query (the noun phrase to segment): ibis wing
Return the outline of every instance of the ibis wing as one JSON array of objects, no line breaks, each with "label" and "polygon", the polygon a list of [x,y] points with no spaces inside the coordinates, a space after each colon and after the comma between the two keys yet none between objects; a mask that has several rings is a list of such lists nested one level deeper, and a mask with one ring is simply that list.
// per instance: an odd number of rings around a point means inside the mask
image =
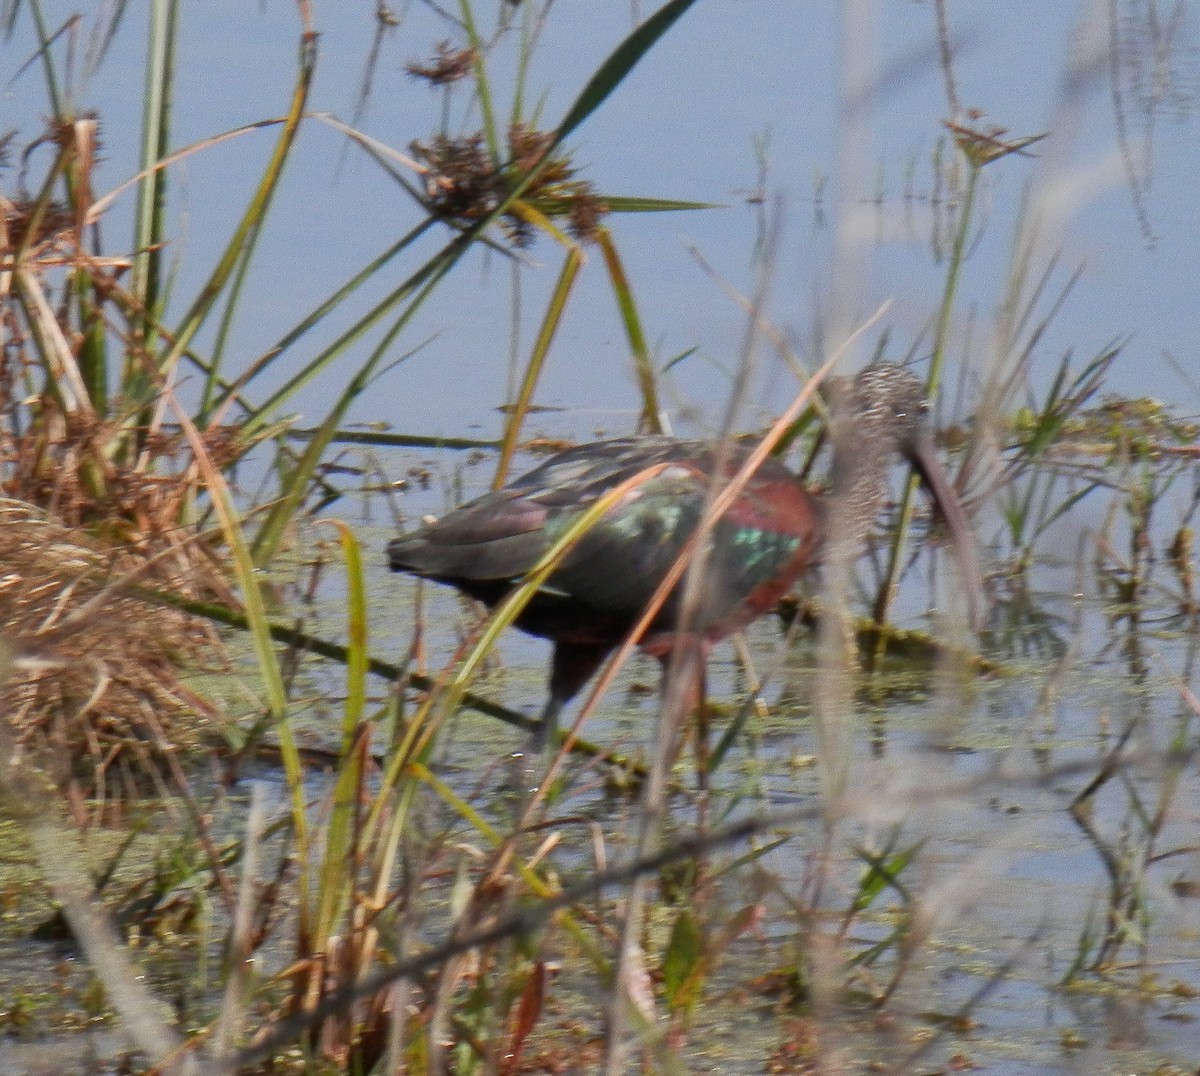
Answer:
[{"label": "ibis wing", "polygon": [[391,541],[388,548],[392,570],[409,572],[454,583],[515,581],[534,567],[563,529],[595,500],[627,478],[690,445],[667,438],[637,437],[603,442],[599,453],[594,445],[561,451],[502,490],[479,497],[424,528]]},{"label": "ibis wing", "polygon": [[[678,474],[672,469],[627,500],[586,534],[548,582],[556,590],[609,616],[634,618],[647,606],[676,562],[685,552],[702,516],[707,496],[708,477],[701,474]],[[752,523],[738,518],[737,510],[755,499],[749,490],[732,512],[716,522],[695,555],[703,557],[697,614],[699,623],[718,623],[733,615],[761,587],[774,581],[789,583],[780,573],[790,572],[806,536],[779,529],[760,519]],[[661,619],[673,623],[677,615],[678,588],[666,602]]]},{"label": "ibis wing", "polygon": [[[711,445],[648,436],[621,439],[559,453],[500,492],[485,495],[412,534],[397,538],[388,546],[392,568],[450,582],[470,592],[483,593],[479,584],[514,584],[535,565],[572,522],[604,493],[649,467],[666,464],[666,468],[629,492],[581,537],[548,579],[543,590],[608,619],[634,619],[646,606],[686,546],[703,513],[713,467]],[[718,621],[790,560],[798,545],[797,537],[774,524],[772,509],[752,482],[728,517],[718,522],[708,539],[704,573],[703,616]],[[784,469],[770,461],[761,471],[765,480],[793,482]],[[675,616],[673,598],[663,618]]]},{"label": "ibis wing", "polygon": [[445,580],[483,581],[515,579],[532,568],[545,551],[547,510],[529,498],[509,489],[477,499],[413,533],[396,538],[387,546],[391,569]]},{"label": "ibis wing", "polygon": [[708,479],[674,467],[628,495],[583,536],[548,580],[550,587],[591,608],[609,615],[635,617],[643,610],[684,549],[701,516]]}]

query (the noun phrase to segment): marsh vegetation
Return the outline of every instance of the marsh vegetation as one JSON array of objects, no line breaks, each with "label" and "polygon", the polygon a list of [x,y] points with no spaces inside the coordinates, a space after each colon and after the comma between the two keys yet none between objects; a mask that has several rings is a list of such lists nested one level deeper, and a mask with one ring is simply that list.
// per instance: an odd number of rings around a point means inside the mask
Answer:
[{"label": "marsh vegetation", "polygon": [[[1139,242],[1155,243],[1153,119],[1166,106],[1186,117],[1187,8],[1125,2],[1079,17],[1051,130],[1007,131],[959,99],[971,60],[943,0],[926,6],[921,76],[939,84],[943,122],[922,130],[920,164],[885,162],[904,190],[870,193],[862,108],[887,86],[854,58],[860,5],[846,4],[845,125],[839,159],[799,202],[836,244],[825,307],[802,347],[772,300],[789,235],[764,136],[746,156],[749,258],[734,281],[696,256],[741,344],[712,363],[700,343],[663,351],[634,234],[645,220],[732,213],[707,191],[658,191],[650,176],[607,191],[577,146],[599,114],[630,93],[646,115],[661,107],[642,80],[704,5],[634,5],[589,68],[569,62],[570,91],[543,92],[539,56],[587,15],[541,0],[378,5],[357,70],[333,66],[349,120],[315,107],[323,12],[294,4],[294,67],[251,121],[181,145],[173,129],[184,65],[212,19],[172,0],[79,14],[41,0],[0,4],[13,87],[39,103],[27,126],[0,131],[0,698],[0,1074],[47,1071],[229,1072],[1195,1072],[1200,972],[1196,652],[1194,381],[1171,405],[1114,387],[1138,358],[1119,311],[1099,344],[1052,344],[1090,274],[1057,245],[1089,175],[1069,136],[1105,71],[1126,208]],[[713,655],[701,728],[683,678],[621,647],[575,707],[533,782],[523,753],[544,694],[546,648],[509,630],[549,561],[489,612],[441,587],[386,572],[388,539],[596,433],[662,432],[689,422],[706,436],[765,440],[815,484],[828,466],[820,378],[874,357],[911,364],[926,380],[945,457],[978,539],[987,595],[978,623],[912,479],[897,481],[864,557],[844,579],[820,574]],[[858,309],[857,274],[897,217],[916,225],[939,298],[922,310]],[[389,233],[324,234],[352,249],[353,270],[327,273],[308,168],[351,206],[383,176]],[[383,107],[376,81],[399,54],[434,119],[393,141],[367,133]],[[539,409],[551,369],[574,364],[579,385],[620,382],[626,412]],[[440,329],[478,321],[497,355],[455,367],[415,366]],[[563,325],[589,288],[608,303],[598,360]],[[192,207],[177,191],[216,158],[221,197]],[[142,132],[133,157],[106,148],[116,126]],[[134,54],[139,79],[103,74]]]}]

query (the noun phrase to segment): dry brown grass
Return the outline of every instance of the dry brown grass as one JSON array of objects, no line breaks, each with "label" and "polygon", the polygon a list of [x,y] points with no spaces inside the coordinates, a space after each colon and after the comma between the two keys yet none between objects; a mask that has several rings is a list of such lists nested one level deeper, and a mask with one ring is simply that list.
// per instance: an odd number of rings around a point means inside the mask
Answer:
[{"label": "dry brown grass", "polygon": [[179,756],[197,747],[220,726],[218,711],[183,683],[186,670],[213,663],[222,651],[213,629],[195,617],[141,600],[129,589],[136,581],[191,592],[204,583],[193,556],[170,546],[151,556],[128,549],[107,550],[81,530],[61,524],[24,502],[4,499],[0,501],[0,639],[9,651],[9,677],[0,689],[0,705],[10,741],[22,761],[38,766],[80,811],[90,802],[89,814],[126,795],[171,788],[181,776]]}]

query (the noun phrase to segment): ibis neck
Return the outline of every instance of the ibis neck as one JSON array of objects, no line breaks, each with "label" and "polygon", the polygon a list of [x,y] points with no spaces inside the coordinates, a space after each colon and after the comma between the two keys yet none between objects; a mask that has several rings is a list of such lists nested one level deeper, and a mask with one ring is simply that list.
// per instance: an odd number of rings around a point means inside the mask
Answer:
[{"label": "ibis neck", "polygon": [[825,521],[825,558],[841,557],[852,560],[858,557],[876,519],[885,504],[888,492],[888,472],[877,446],[868,441],[848,444],[846,438],[838,438],[839,443],[835,443],[830,490]]}]

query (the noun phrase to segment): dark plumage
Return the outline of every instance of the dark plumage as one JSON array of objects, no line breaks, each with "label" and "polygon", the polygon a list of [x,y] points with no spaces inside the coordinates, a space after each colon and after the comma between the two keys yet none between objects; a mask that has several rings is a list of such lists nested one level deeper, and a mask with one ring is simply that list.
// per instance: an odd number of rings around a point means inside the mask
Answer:
[{"label": "dark plumage", "polygon": [[[517,627],[554,642],[549,698],[543,717],[541,740],[552,734],[560,712],[634,626],[697,525],[719,466],[726,481],[738,472],[751,450],[746,446],[642,435],[595,442],[559,452],[500,491],[486,494],[412,533],[397,537],[387,546],[391,568],[449,584],[489,605],[495,605],[530,571],[567,527],[605,492],[654,465],[666,465],[662,471],[627,494],[573,546],[516,620]],[[913,462],[950,528],[969,586],[978,584],[967,520],[933,448],[922,386],[909,371],[880,361],[833,388],[829,434],[833,448],[831,491],[815,496],[780,462],[769,457],[757,470],[710,534],[699,603],[687,630],[705,648],[769,611],[804,571],[830,554],[832,541],[847,543],[838,553],[856,555],[887,494],[887,462],[897,451]],[[639,645],[664,661],[670,653],[680,617],[678,585],[659,612]]]}]

